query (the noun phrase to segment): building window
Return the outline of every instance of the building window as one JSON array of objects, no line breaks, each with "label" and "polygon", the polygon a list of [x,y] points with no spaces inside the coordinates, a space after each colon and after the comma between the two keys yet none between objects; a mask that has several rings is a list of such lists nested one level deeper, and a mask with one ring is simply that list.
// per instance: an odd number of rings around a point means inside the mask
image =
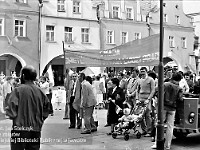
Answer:
[{"label": "building window", "polygon": [[107,44],[114,44],[114,31],[107,31]]},{"label": "building window", "polygon": [[64,28],[65,32],[64,34],[65,38],[65,42],[68,43],[72,42],[72,27],[66,27]]},{"label": "building window", "polygon": [[0,36],[3,36],[4,34],[4,19],[0,18]]},{"label": "building window", "polygon": [[140,39],[141,39],[141,33],[135,33],[135,40]]},{"label": "building window", "polygon": [[113,18],[119,18],[119,7],[114,6],[113,9]]},{"label": "building window", "polygon": [[175,47],[174,41],[174,37],[173,36],[169,36],[169,47]]},{"label": "building window", "polygon": [[80,13],[80,1],[73,1],[73,13]]},{"label": "building window", "polygon": [[181,37],[181,44],[182,48],[187,48],[187,44],[186,37]]},{"label": "building window", "polygon": [[128,41],[128,33],[126,32],[122,32],[122,44],[129,42]]},{"label": "building window", "polygon": [[23,20],[15,20],[15,36],[25,37],[26,35],[25,30],[26,32],[25,26],[26,28],[25,23],[25,21]]},{"label": "building window", "polygon": [[167,14],[164,14],[163,19],[164,22],[168,22],[168,19]]},{"label": "building window", "polygon": [[27,3],[27,0],[16,0],[16,2],[21,3]]},{"label": "building window", "polygon": [[46,27],[46,41],[50,42],[53,41],[54,41],[54,28],[56,27],[48,25]]},{"label": "building window", "polygon": [[176,23],[176,24],[180,24],[180,16],[178,16],[176,15],[175,17],[176,21],[175,19]]},{"label": "building window", "polygon": [[82,39],[82,43],[89,43],[89,28],[82,28],[81,31]]},{"label": "building window", "polygon": [[126,15],[127,19],[132,19],[132,9],[131,8],[127,8],[127,10]]},{"label": "building window", "polygon": [[58,0],[57,3],[57,9],[60,13],[61,12],[65,11],[65,0]]}]

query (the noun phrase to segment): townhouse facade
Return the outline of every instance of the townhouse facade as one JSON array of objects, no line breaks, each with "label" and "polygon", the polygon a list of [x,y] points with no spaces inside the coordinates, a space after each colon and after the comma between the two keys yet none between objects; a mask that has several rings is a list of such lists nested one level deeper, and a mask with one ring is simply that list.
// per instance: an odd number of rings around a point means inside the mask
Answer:
[{"label": "townhouse facade", "polygon": [[1,74],[3,74],[7,76],[11,75],[11,72],[15,71],[18,77],[22,67],[26,65],[32,65],[38,70],[39,66],[38,61],[39,63],[38,50],[38,2],[30,0],[1,0],[0,3],[0,70]]},{"label": "townhouse facade", "polygon": [[[108,1],[103,4],[99,10],[101,26],[101,45],[102,49],[108,49],[112,47],[117,46],[132,40],[135,40],[150,36],[154,34],[158,34],[160,31],[160,20],[159,1],[138,1],[140,0],[130,1],[122,0],[120,1]],[[191,70],[195,72],[196,68],[194,52],[193,53],[194,37],[194,30],[191,18],[185,15],[183,11],[183,5],[182,1],[169,1],[165,0],[163,8],[164,28],[164,65],[171,61],[174,61],[180,70],[184,71]]]},{"label": "townhouse facade", "polygon": [[96,9],[93,5],[93,2],[89,0],[80,1],[64,0],[44,0],[42,9],[41,34],[41,69],[45,72],[47,68],[51,65],[54,72],[55,79],[56,79],[55,83],[59,85],[63,83],[64,75],[64,59],[63,55],[64,53],[63,49],[74,50],[94,49],[99,50],[100,46],[99,35],[99,26],[98,22],[96,18]]},{"label": "townhouse facade", "polygon": [[[75,50],[91,49],[96,50],[103,50],[112,48],[130,41],[139,39],[159,33],[159,1],[149,0],[150,1],[132,0],[122,0],[118,1],[102,0],[45,0],[41,1],[27,0],[0,0],[0,57],[1,64],[0,71],[7,75],[14,70],[19,74],[21,67],[27,64],[31,64],[36,68],[40,75],[45,72],[51,64],[58,83],[62,83],[64,76],[64,49]],[[182,1],[164,1],[164,63],[174,60],[181,71],[190,70],[195,71],[195,57],[193,52],[194,36],[194,30],[191,18],[185,15],[183,11]]]}]

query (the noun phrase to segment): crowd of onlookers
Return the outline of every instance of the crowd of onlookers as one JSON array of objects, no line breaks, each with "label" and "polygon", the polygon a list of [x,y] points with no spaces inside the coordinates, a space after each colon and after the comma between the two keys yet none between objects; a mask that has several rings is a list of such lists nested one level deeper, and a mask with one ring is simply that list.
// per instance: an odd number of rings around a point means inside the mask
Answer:
[{"label": "crowd of onlookers", "polygon": [[[81,128],[81,118],[84,118],[85,113],[82,112],[82,101],[83,87],[82,83],[86,81],[91,85],[91,89],[93,94],[96,101],[91,107],[97,108],[101,108],[106,107],[108,110],[107,117],[107,123],[104,127],[110,126],[111,128],[109,133],[106,134],[111,135],[114,131],[114,126],[119,122],[119,118],[122,117],[123,110],[121,114],[115,110],[118,108],[122,109],[126,108],[133,109],[136,104],[137,103],[141,102],[147,105],[147,108],[145,112],[144,118],[141,124],[142,131],[142,135],[152,137],[152,141],[155,141],[156,132],[156,121],[154,120],[155,116],[152,116],[152,112],[156,110],[157,105],[158,81],[158,74],[152,70],[148,71],[146,67],[143,67],[139,69],[135,68],[131,71],[114,73],[105,73],[94,76],[84,76],[83,81],[79,81],[81,74],[74,73],[67,76],[65,80],[65,89],[67,93],[66,108],[66,114],[70,114],[63,119],[70,118],[70,124],[69,128],[75,128],[77,123],[77,128]],[[168,123],[168,131],[165,139],[166,147],[170,150],[174,122],[177,104],[180,99],[180,102],[184,94],[196,95],[200,94],[200,79],[196,74],[189,71],[185,72],[179,71],[175,68],[169,67],[168,66],[164,68],[164,105],[165,110],[164,111],[166,115],[174,114],[170,116],[172,117],[168,116],[168,120],[164,120]],[[90,134],[93,130],[96,131],[96,127],[92,128],[91,122],[94,122],[93,113],[93,108],[89,113],[84,122],[91,125],[84,125],[89,126],[84,133],[88,133]],[[151,148],[156,148],[155,143]],[[151,123],[154,121],[155,123]]]},{"label": "crowd of onlookers", "polygon": [[[123,109],[127,108],[131,110],[139,103],[142,103],[146,105],[145,115],[141,123],[142,135],[152,137],[152,141],[156,142],[156,123],[155,119],[157,107],[158,79],[158,74],[152,70],[148,71],[146,67],[141,67],[140,69],[134,68],[130,71],[113,73],[104,73],[94,76],[87,76],[83,73],[75,73],[69,74],[69,70],[66,71],[66,76],[64,82],[64,86],[66,93],[66,101],[64,119],[69,119],[70,123],[69,129],[75,128],[82,129],[82,118],[84,121],[84,129],[80,134],[88,134],[97,131],[97,120],[94,119],[94,109],[106,108],[108,110],[106,118],[107,120],[105,127],[110,126],[110,132],[106,133],[109,135],[113,134],[115,125],[119,122],[119,120],[123,115]],[[196,95],[200,94],[200,78],[196,74],[189,71],[184,73],[174,68],[168,66],[164,68],[164,114],[169,115],[166,119],[167,129],[165,141],[165,147],[170,150],[177,104],[182,100],[183,94],[188,95],[186,94]],[[20,79],[14,74],[6,77],[2,73],[0,76],[0,111],[4,114],[7,106],[7,98],[14,88],[20,86]],[[58,96],[55,107],[54,110],[51,101],[52,97],[53,85],[46,74],[33,83],[37,85],[48,98],[50,102],[49,114],[53,117],[55,109],[61,110],[60,105],[62,101],[59,97],[61,89],[62,88],[58,87]],[[155,143],[151,148],[156,148]]]}]

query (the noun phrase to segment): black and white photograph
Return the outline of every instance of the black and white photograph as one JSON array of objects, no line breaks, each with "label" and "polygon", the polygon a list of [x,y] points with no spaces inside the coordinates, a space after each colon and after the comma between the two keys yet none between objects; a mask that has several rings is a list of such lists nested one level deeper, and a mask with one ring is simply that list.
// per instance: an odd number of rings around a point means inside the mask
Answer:
[{"label": "black and white photograph", "polygon": [[0,150],[150,150],[154,149],[161,150],[199,150],[200,142],[200,0],[0,0]]}]

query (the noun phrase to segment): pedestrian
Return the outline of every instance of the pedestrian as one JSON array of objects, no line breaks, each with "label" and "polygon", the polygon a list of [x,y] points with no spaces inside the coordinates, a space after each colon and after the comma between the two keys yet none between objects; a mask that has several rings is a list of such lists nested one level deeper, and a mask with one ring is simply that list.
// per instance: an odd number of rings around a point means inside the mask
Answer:
[{"label": "pedestrian", "polygon": [[1,114],[5,114],[4,108],[3,104],[4,106],[3,101],[3,86],[4,80],[2,76],[0,76],[0,114],[3,113]]},{"label": "pedestrian", "polygon": [[109,115],[109,102],[107,101],[109,97],[108,94],[113,92],[109,92],[112,91],[113,91],[112,85],[112,81],[111,80],[113,77],[111,73],[110,74],[109,72],[108,77],[105,82],[106,82],[106,100],[104,101],[105,105],[105,107],[107,110],[107,123],[103,126],[105,127],[112,126],[108,123],[109,117],[108,119]]},{"label": "pedestrian", "polygon": [[[69,129],[75,128],[76,127],[76,123],[77,121],[77,125],[80,121],[78,116],[78,112],[73,108],[73,104],[75,97],[76,92],[76,88],[77,74],[75,73],[74,72],[71,76],[72,79],[70,83],[71,83],[70,86],[71,84],[70,88],[71,86],[70,90],[71,88],[69,95],[71,95],[70,100],[69,107],[70,107],[69,111],[70,110],[69,114],[70,116],[70,124]],[[80,128],[80,126],[77,126],[77,128]]]},{"label": "pedestrian", "polygon": [[103,82],[100,81],[100,76],[96,76],[95,80],[93,81],[92,86],[94,87],[94,91],[93,89],[97,102],[97,108],[103,108],[103,93],[105,93],[104,88]]},{"label": "pedestrian", "polygon": [[143,121],[142,120],[141,125],[142,131],[143,129],[142,135],[151,137],[152,124],[151,113],[151,102],[153,95],[154,97],[155,89],[155,82],[153,78],[149,76],[148,76],[147,72],[147,68],[146,67],[142,67],[140,70],[141,79],[138,82],[138,84],[136,96],[136,103],[141,102],[147,105],[147,109],[146,109]]},{"label": "pedestrian", "polygon": [[69,95],[70,91],[69,93],[70,87],[70,78],[69,69],[66,69],[66,72],[64,81],[64,85],[66,93],[66,100],[65,107],[65,111],[63,119],[69,119],[69,108],[70,96],[72,95]]},{"label": "pedestrian", "polygon": [[[9,99],[10,94],[14,88],[13,86],[13,82],[14,80],[12,76],[8,76],[3,84],[3,98],[4,110],[5,110],[8,104],[7,103],[8,97]],[[7,116],[4,117],[9,118]]]},{"label": "pedestrian", "polygon": [[12,121],[11,140],[10,139],[11,145],[11,150],[39,150],[40,148],[40,144],[41,130],[45,119],[48,117],[49,113],[49,101],[47,97],[41,89],[34,84],[34,80],[36,79],[37,73],[35,69],[31,66],[26,66],[22,68],[21,73],[21,84],[20,86],[15,88],[11,93],[8,99],[8,108],[6,109],[6,113]]},{"label": "pedestrian", "polygon": [[47,76],[41,76],[40,79],[39,85],[41,89],[48,98],[50,103],[50,110],[49,115],[50,113],[52,117],[53,115],[53,107],[51,102],[52,96],[52,92],[51,94],[52,86],[51,88],[49,80]]},{"label": "pedestrian", "polygon": [[[165,82],[164,85],[164,105],[163,118],[166,122],[167,126],[165,138],[165,148],[168,150],[171,148],[171,144],[173,133],[174,125],[175,115],[177,107],[177,103],[181,101],[183,101],[182,96],[183,96],[183,92],[181,88],[179,86],[179,82],[181,81],[182,77],[180,73],[178,72],[177,72],[173,74],[171,79],[169,82]],[[151,148],[155,149],[157,148],[156,141],[153,146]]]},{"label": "pedestrian", "polygon": [[112,125],[111,126],[111,131],[107,133],[107,135],[111,135],[114,131],[114,125],[119,122],[118,121],[118,119],[123,115],[120,113],[116,112],[116,108],[121,108],[122,110],[123,106],[123,102],[125,101],[125,95],[123,91],[124,90],[119,87],[119,79],[117,78],[112,78],[111,81],[112,88],[113,90],[108,93],[109,108],[108,111],[109,111],[108,114],[108,124]]},{"label": "pedestrian", "polygon": [[82,79],[78,78],[75,83],[73,91],[74,99],[72,105],[75,110],[75,120],[76,118],[74,125],[76,126],[77,123],[77,129],[80,129],[82,126],[83,110],[84,109],[80,107],[81,105],[81,80]]},{"label": "pedestrian", "polygon": [[128,83],[127,86],[127,94],[126,92],[127,96],[127,102],[132,106],[130,107],[134,107],[136,103],[136,95],[137,89],[139,78],[139,70],[135,68],[134,68],[133,72],[132,70],[131,78],[130,78]]},{"label": "pedestrian", "polygon": [[85,74],[81,72],[79,77],[81,82],[81,103],[80,107],[83,108],[84,116],[83,114],[84,120],[85,129],[80,133],[83,134],[91,134],[91,132],[97,131],[97,128],[95,123],[94,121],[93,114],[95,105],[96,107],[97,102],[95,97],[94,94],[92,86],[89,82],[85,80]]},{"label": "pedestrian", "polygon": [[181,74],[182,78],[179,83],[179,85],[183,90],[184,93],[188,93],[189,91],[189,87],[186,80],[185,81],[184,73],[181,71],[178,72]]}]

